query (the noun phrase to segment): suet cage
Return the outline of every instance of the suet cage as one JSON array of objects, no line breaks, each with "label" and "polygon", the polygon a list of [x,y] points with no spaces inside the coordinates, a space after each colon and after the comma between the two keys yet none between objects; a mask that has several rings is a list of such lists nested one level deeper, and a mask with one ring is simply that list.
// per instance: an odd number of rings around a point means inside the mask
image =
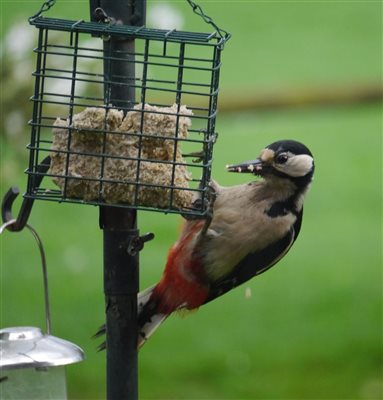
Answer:
[{"label": "suet cage", "polygon": [[[30,123],[31,129],[30,152],[26,198],[158,211],[201,217],[207,213],[213,149],[217,136],[216,128],[217,102],[222,51],[228,38],[217,32],[209,34],[155,29],[113,23],[104,15],[101,22],[74,21],[43,17],[39,15],[29,20],[39,31],[36,49],[35,89],[32,97],[33,115]],[[110,38],[135,42],[128,50],[107,49]],[[113,93],[119,90],[131,92],[130,100],[115,99]],[[122,67],[117,71],[108,67],[113,63]]]}]

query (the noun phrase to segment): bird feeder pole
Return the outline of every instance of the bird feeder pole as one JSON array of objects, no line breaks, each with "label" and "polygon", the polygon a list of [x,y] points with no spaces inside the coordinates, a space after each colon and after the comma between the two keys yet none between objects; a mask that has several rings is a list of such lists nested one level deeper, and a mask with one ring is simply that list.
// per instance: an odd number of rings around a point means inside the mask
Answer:
[{"label": "bird feeder pole", "polygon": [[[124,399],[133,400],[138,398],[137,307],[137,296],[139,289],[139,248],[138,244],[140,240],[137,225],[137,211],[123,208],[100,206],[100,227],[103,231],[104,269],[104,288],[106,307],[106,373],[107,399]],[[109,37],[104,42],[104,97],[106,105],[125,108],[133,105],[135,101],[135,87],[134,40],[115,37]],[[145,24],[145,0],[90,0],[91,20],[107,18],[112,22],[141,26]],[[122,62],[115,59],[121,59],[122,53],[131,58],[128,62]],[[117,84],[120,79],[122,85]]]},{"label": "bird feeder pole", "polygon": [[[104,287],[106,307],[106,375],[107,399],[138,400],[137,315],[137,296],[139,289],[139,252],[146,241],[153,238],[153,234],[139,235],[137,220],[137,209],[179,214],[196,218],[206,218],[209,207],[209,182],[211,174],[213,146],[217,137],[215,127],[222,51],[231,34],[219,28],[192,0],[187,0],[193,10],[215,29],[214,33],[188,32],[145,28],[146,0],[89,0],[91,22],[46,17],[42,15],[54,5],[57,0],[46,0],[37,13],[29,18],[29,23],[39,29],[37,45],[34,50],[36,57],[35,84],[29,148],[28,184],[19,216],[6,228],[17,232],[25,226],[35,199],[96,205],[100,206],[100,225],[104,235]],[[12,220],[11,206],[20,191],[12,187],[5,196],[1,211],[4,224]],[[84,45],[82,38],[90,34],[103,42],[103,50]],[[102,115],[102,121],[92,120],[92,127],[79,124],[84,113]],[[146,125],[150,119],[166,121],[166,128],[163,133],[161,126],[153,133]],[[103,61],[103,73],[89,69],[88,60]],[[167,144],[166,154],[153,155],[149,149],[160,144]],[[49,177],[58,188],[41,187],[44,176]],[[52,42],[52,32],[61,32],[62,39]],[[82,93],[80,82],[87,82],[89,93]],[[108,123],[117,115],[120,120],[119,127]],[[57,67],[58,58],[73,67]],[[163,95],[160,105],[153,98],[161,91]],[[132,126],[121,128],[125,120],[134,122]],[[189,153],[181,152],[181,144],[193,151]],[[135,64],[142,66],[142,70],[135,71]],[[122,111],[126,114],[122,121]],[[192,201],[196,196],[200,201]]]}]

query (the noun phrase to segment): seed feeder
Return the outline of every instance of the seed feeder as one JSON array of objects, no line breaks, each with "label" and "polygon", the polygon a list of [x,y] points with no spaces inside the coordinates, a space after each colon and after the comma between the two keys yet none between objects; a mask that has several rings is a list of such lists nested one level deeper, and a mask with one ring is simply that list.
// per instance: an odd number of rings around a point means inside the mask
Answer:
[{"label": "seed feeder", "polygon": [[[40,251],[43,269],[46,321],[46,335],[40,328],[26,326],[5,328],[0,330],[0,382],[1,398],[5,400],[10,399],[67,399],[66,386],[65,366],[82,361],[84,357],[83,351],[76,345],[67,341],[51,335],[51,327],[46,262],[42,243],[37,233],[30,225],[26,225],[36,239]],[[8,227],[15,223],[15,220],[11,220],[0,227],[0,235],[8,225]]]},{"label": "seed feeder", "polygon": [[[145,28],[146,0],[90,0],[90,21],[49,18],[41,15],[55,4],[55,0],[45,2],[38,13],[28,20],[37,30],[35,82],[29,151],[28,182],[21,211],[14,224],[7,229],[18,231],[24,227],[35,199],[100,206],[100,226],[104,233],[104,287],[106,307],[107,397],[137,399],[137,297],[139,282],[138,255],[145,242],[155,237],[151,232],[140,236],[137,226],[137,210],[179,214],[186,218],[205,218],[209,216],[210,182],[213,148],[218,135],[215,131],[222,51],[231,34],[219,28],[192,0],[187,0],[194,11],[215,29],[212,33],[188,32]],[[14,187],[4,196],[3,221],[12,219],[11,205],[18,192]]]}]

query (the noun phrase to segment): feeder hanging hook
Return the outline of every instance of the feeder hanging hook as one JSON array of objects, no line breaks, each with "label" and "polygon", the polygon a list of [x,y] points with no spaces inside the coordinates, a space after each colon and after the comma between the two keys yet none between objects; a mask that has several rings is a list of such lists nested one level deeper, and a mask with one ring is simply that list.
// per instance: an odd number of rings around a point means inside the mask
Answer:
[{"label": "feeder hanging hook", "polygon": [[231,35],[230,33],[223,29],[218,27],[217,25],[210,16],[206,15],[200,6],[193,1],[191,0],[187,0],[187,1],[192,8],[194,13],[198,15],[207,23],[213,26],[213,27],[224,42],[228,41],[230,39]]},{"label": "feeder hanging hook", "polygon": [[47,11],[56,4],[56,0],[48,0],[46,1],[45,1],[38,12],[34,15],[29,18],[29,21],[33,20],[39,17],[42,13]]},{"label": "feeder hanging hook", "polygon": [[[27,224],[25,226],[31,233],[35,239],[38,246],[41,259],[42,270],[43,274],[44,297],[45,309],[46,331],[49,336],[51,333],[51,317],[49,297],[48,284],[47,264],[46,259],[45,253],[42,241],[37,232],[31,225]],[[0,226],[0,235],[6,230],[13,230],[9,228],[18,222],[16,219],[12,219],[7,221]]]}]

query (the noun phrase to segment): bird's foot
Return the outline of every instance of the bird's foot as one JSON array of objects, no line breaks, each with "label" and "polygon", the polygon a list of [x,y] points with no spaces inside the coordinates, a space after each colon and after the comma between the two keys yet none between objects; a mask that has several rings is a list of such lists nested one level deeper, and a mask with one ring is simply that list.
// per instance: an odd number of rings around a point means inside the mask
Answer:
[{"label": "bird's foot", "polygon": [[204,225],[202,229],[202,234],[205,234],[209,227],[212,221],[214,212],[214,204],[217,197],[217,187],[214,181],[210,181],[208,186],[207,189],[205,200],[207,201],[207,208],[206,217]]},{"label": "bird's foot", "polygon": [[192,152],[187,154],[183,154],[181,155],[185,158],[190,157],[194,157],[196,158],[191,161],[194,163],[201,163],[204,161],[205,155],[205,151],[203,150],[198,152]]},{"label": "bird's foot", "polygon": [[191,207],[194,210],[206,210],[206,215],[200,216],[202,215],[195,215],[183,213],[180,214],[187,220],[205,219],[206,221],[204,232],[205,232],[210,224],[213,217],[213,207],[215,200],[217,196],[218,189],[218,185],[214,181],[210,181],[206,188],[206,192],[203,194],[199,193],[199,197],[194,200]]}]

